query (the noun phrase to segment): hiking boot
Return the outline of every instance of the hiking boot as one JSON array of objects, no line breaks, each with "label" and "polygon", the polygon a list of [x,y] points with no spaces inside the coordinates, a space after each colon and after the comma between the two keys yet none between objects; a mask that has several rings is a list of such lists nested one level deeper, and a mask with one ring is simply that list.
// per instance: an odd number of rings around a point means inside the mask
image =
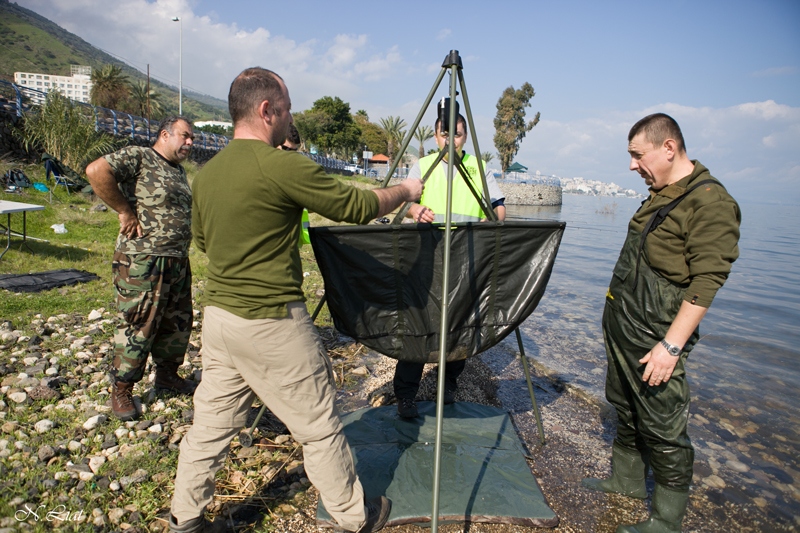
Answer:
[{"label": "hiking boot", "polygon": [[139,414],[133,401],[132,391],[134,386],[133,382],[130,383],[115,381],[112,387],[111,401],[113,414],[121,421],[128,421],[136,419]]},{"label": "hiking boot", "polygon": [[418,417],[418,411],[416,403],[413,399],[406,398],[398,399],[397,412],[400,417],[406,419],[412,419]]},{"label": "hiking boot", "polygon": [[612,474],[608,479],[586,478],[582,479],[582,485],[587,488],[599,491],[616,493],[644,500],[647,496],[646,484],[645,480],[649,465],[638,450],[633,450],[614,444],[612,448]]},{"label": "hiking boot", "polygon": [[170,533],[223,533],[227,530],[224,519],[216,518],[213,523],[209,521],[202,515],[194,519],[186,521],[179,525],[175,517],[170,513],[169,524]]},{"label": "hiking boot", "polygon": [[443,400],[445,405],[453,404],[456,400],[455,396],[456,394],[456,390],[445,387],[444,396]]},{"label": "hiking boot", "polygon": [[[382,530],[388,519],[391,510],[392,504],[390,500],[384,496],[380,496],[365,502],[366,518],[365,523],[358,529],[351,533],[372,533]],[[350,533],[349,531],[337,527],[333,529],[335,533]]]},{"label": "hiking boot", "polygon": [[172,392],[180,394],[192,395],[196,387],[195,383],[189,380],[185,380],[178,375],[177,370],[179,365],[176,363],[162,364],[156,366],[155,385],[156,391],[165,392]]}]

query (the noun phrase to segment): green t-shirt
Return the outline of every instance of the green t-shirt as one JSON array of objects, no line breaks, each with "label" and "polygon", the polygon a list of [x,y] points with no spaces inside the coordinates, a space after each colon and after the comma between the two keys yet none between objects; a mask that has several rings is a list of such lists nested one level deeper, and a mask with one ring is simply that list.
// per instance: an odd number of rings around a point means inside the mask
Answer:
[{"label": "green t-shirt", "polygon": [[326,174],[322,168],[301,154],[278,150],[259,140],[235,139],[207,163],[193,181],[193,231],[195,244],[209,256],[208,277],[203,304],[217,306],[245,319],[280,318],[287,316],[286,303],[305,300],[301,285],[303,279],[298,243],[303,207],[332,220],[363,224],[377,216],[379,205],[376,193],[351,187]]},{"label": "green t-shirt", "polygon": [[127,255],[141,254],[176,257],[187,257],[192,237],[191,229],[192,205],[191,192],[183,166],[169,162],[152,148],[130,146],[105,156],[122,193],[136,214],[143,233],[142,237],[129,238],[120,233],[116,243],[116,250]]}]

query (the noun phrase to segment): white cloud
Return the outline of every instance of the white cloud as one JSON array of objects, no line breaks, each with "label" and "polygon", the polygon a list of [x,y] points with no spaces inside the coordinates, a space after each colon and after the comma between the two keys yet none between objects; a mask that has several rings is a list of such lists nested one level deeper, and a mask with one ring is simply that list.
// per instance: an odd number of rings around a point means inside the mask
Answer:
[{"label": "white cloud", "polygon": [[[646,188],[637,174],[628,171],[629,160],[626,151],[627,132],[637,119],[654,112],[666,112],[675,118],[683,130],[689,156],[702,162],[734,192],[746,197],[757,196],[764,198],[774,184],[800,180],[800,109],[767,101],[747,103],[725,108],[693,107],[669,103],[631,112],[611,112],[595,117],[566,122],[543,119],[523,140],[517,159],[531,168],[540,170],[543,174],[611,181],[643,192]],[[797,197],[798,183],[788,191]]]},{"label": "white cloud", "polygon": [[384,54],[373,55],[369,60],[360,62],[355,65],[354,71],[358,76],[363,76],[366,81],[376,81],[385,79],[391,75],[396,73],[396,69],[402,59],[397,46],[393,46],[389,51]]},{"label": "white cloud", "polygon": [[333,45],[327,50],[328,66],[330,67],[341,68],[351,65],[357,56],[358,50],[364,47],[367,42],[367,35],[337,35]]},{"label": "white cloud", "polygon": [[758,77],[771,77],[778,76],[791,75],[797,73],[798,71],[797,67],[791,66],[785,66],[781,67],[775,67],[753,72],[751,76]]},{"label": "white cloud", "polygon": [[[235,24],[220,23],[210,17],[195,14],[190,0],[40,0],[19,0],[20,4],[48,18],[97,47],[105,50],[144,72],[149,64],[152,76],[174,86],[178,85],[179,58],[179,35],[182,27],[182,80],[184,88],[225,99],[232,79],[243,69],[258,65],[275,71],[285,79],[292,95],[294,109],[310,108],[313,101],[325,95],[336,95],[347,101],[363,93],[359,83],[365,81],[375,82],[384,79],[403,62],[397,46],[384,51],[369,49],[367,35],[339,34],[327,43],[312,39],[298,41],[286,36],[283,23],[269,28],[244,29]],[[182,18],[180,23],[170,20],[175,16]]]},{"label": "white cloud", "polygon": [[452,34],[452,30],[446,28],[439,31],[436,38],[437,41],[443,41]]}]

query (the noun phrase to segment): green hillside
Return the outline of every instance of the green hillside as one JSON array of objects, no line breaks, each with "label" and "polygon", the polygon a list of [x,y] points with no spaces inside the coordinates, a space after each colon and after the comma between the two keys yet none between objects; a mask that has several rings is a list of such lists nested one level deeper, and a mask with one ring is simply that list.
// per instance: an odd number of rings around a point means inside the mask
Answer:
[{"label": "green hillside", "polygon": [[[145,74],[95,47],[47,19],[8,0],[0,0],[0,79],[13,82],[15,71],[38,72],[66,76],[70,76],[70,65],[88,65],[97,70],[108,63],[120,66],[131,81],[147,79]],[[183,114],[195,120],[229,119],[226,101],[209,96],[183,90]],[[151,78],[151,85],[160,95],[167,113],[178,113],[178,89]]]}]

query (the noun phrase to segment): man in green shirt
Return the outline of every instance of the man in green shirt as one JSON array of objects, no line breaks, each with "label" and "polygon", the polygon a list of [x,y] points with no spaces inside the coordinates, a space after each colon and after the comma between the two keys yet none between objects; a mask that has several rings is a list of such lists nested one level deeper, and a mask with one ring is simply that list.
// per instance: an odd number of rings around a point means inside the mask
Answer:
[{"label": "man in green shirt", "polygon": [[383,496],[366,501],[334,402],[335,386],[331,364],[305,308],[298,241],[304,207],[329,219],[363,224],[421,196],[422,186],[418,180],[407,180],[397,186],[369,191],[347,186],[300,153],[276,149],[284,142],[292,122],[290,97],[282,78],[273,72],[258,67],[245,70],[230,85],[229,108],[234,124],[234,139],[200,171],[193,183],[193,231],[195,244],[208,255],[208,280],[205,291],[203,330],[203,379],[195,395],[194,425],[182,441],[169,526],[175,532],[205,531],[213,527],[203,519],[203,511],[213,499],[215,473],[221,466],[231,440],[246,423],[247,415],[256,396],[284,423],[303,448],[306,474],[319,491],[321,499],[340,531],[374,532],[384,527],[392,504]]},{"label": "man in green shirt", "polygon": [[618,413],[617,435],[612,446],[612,476],[607,479],[586,478],[582,483],[589,488],[643,499],[647,496],[645,480],[649,466],[656,481],[651,515],[645,522],[619,527],[616,532],[680,532],[686,509],[693,468],[694,452],[687,431],[690,396],[684,365],[689,352],[699,338],[699,325],[719,288],[723,285],[738,254],[740,212],[738,204],[700,162],[688,159],[679,125],[666,114],[653,114],[642,119],[633,126],[628,137],[632,171],[637,171],[650,187],[650,195],[630,221],[628,235],[617,262],[607,294],[603,324],[608,364],[606,395]]}]

